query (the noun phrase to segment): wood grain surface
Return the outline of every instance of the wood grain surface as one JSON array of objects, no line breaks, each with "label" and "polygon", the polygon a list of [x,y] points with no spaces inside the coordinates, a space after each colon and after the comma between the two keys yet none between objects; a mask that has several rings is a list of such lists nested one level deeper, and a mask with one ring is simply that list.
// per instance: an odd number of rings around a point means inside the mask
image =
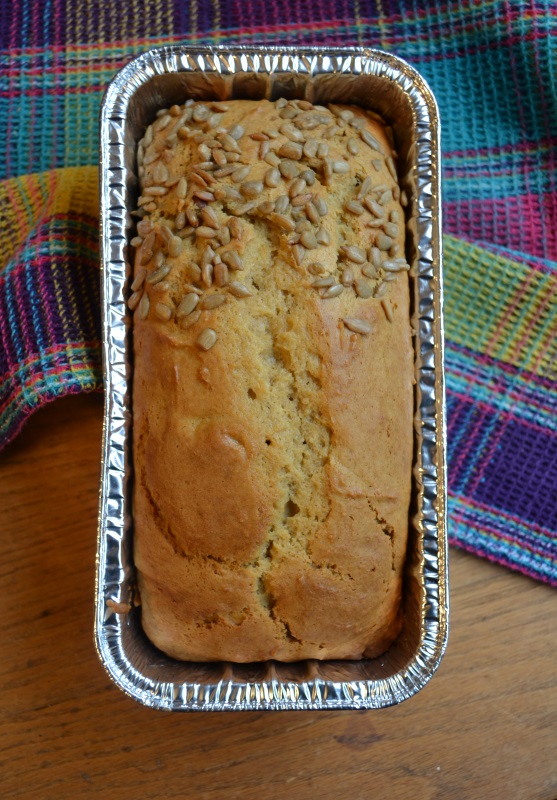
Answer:
[{"label": "wood grain surface", "polygon": [[142,800],[153,798],[243,798],[410,800],[555,800],[557,796],[557,679],[556,595],[553,589],[474,557],[451,549],[451,630],[448,651],[436,676],[417,696],[397,707],[378,711],[166,714],[145,709],[123,695],[109,680],[96,657],[93,641],[93,601],[102,399],[99,395],[67,398],[39,411],[0,458],[1,560],[0,666],[2,689],[0,708],[0,798],[106,798]]}]

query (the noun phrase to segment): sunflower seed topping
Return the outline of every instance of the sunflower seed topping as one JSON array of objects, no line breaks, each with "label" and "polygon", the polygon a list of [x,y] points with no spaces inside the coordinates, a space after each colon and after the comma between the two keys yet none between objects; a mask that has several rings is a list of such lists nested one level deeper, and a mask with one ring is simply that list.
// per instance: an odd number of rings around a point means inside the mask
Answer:
[{"label": "sunflower seed topping", "polygon": [[343,292],[344,288],[341,284],[335,283],[335,284],[326,289],[321,296],[325,299],[327,299],[339,296]]},{"label": "sunflower seed topping", "polygon": [[278,155],[284,158],[296,160],[301,160],[303,151],[301,144],[293,142],[287,142],[280,147],[278,151]]},{"label": "sunflower seed topping", "polygon": [[312,287],[319,288],[330,287],[336,284],[336,280],[334,276],[330,276],[321,277],[311,283]]},{"label": "sunflower seed topping", "polygon": [[234,217],[229,220],[228,225],[231,235],[233,238],[238,240],[241,239],[242,233],[242,226],[240,220]]},{"label": "sunflower seed topping", "polygon": [[220,227],[219,221],[214,210],[208,206],[200,210],[200,215],[204,224],[218,231]]},{"label": "sunflower seed topping", "polygon": [[388,251],[392,247],[393,243],[392,238],[381,232],[377,236],[376,242],[376,246],[382,251]]},{"label": "sunflower seed topping", "polygon": [[359,130],[359,134],[362,141],[368,145],[372,149],[382,154],[382,149],[380,144],[376,138],[366,129],[363,128]]},{"label": "sunflower seed topping", "polygon": [[329,144],[326,142],[321,142],[318,144],[317,153],[317,157],[322,159],[327,157],[329,153]]},{"label": "sunflower seed topping", "polygon": [[264,178],[265,185],[270,188],[277,188],[280,182],[281,176],[280,172],[275,168],[271,168],[266,171]]},{"label": "sunflower seed topping", "polygon": [[295,229],[295,224],[293,220],[289,217],[283,214],[279,213],[274,213],[269,216],[269,221],[284,230],[292,233]]},{"label": "sunflower seed topping", "polygon": [[265,156],[264,161],[274,168],[278,167],[281,162],[280,158],[278,156],[275,152],[270,152]]},{"label": "sunflower seed topping", "polygon": [[349,171],[349,165],[347,161],[341,160],[337,160],[331,163],[332,169],[334,173],[339,174],[347,174]]},{"label": "sunflower seed topping", "polygon": [[389,322],[393,321],[392,305],[385,299],[381,299],[381,305],[385,314],[386,317]]},{"label": "sunflower seed topping", "polygon": [[271,201],[265,201],[258,205],[257,209],[263,216],[267,216],[273,212],[275,208],[275,204]]},{"label": "sunflower seed topping", "polygon": [[356,215],[360,215],[364,213],[364,208],[360,202],[353,200],[348,200],[345,205],[345,209],[349,212]]},{"label": "sunflower seed topping", "polygon": [[311,231],[304,231],[301,235],[300,241],[303,246],[307,249],[315,249],[318,245],[316,237]]},{"label": "sunflower seed topping", "polygon": [[347,317],[342,320],[345,326],[351,331],[362,335],[366,335],[370,333],[372,329],[372,327],[369,322],[358,318],[351,317]]},{"label": "sunflower seed topping", "polygon": [[162,265],[149,274],[146,279],[146,282],[152,285],[156,284],[163,280],[170,272],[171,268],[170,264],[167,263]]},{"label": "sunflower seed topping", "polygon": [[143,191],[144,195],[153,196],[151,197],[158,196],[165,196],[168,192],[168,188],[161,186],[148,186],[150,187],[145,187]]},{"label": "sunflower seed topping", "polygon": [[295,244],[292,248],[292,252],[296,265],[299,266],[301,265],[306,255],[306,249],[300,244]]},{"label": "sunflower seed topping", "polygon": [[149,314],[150,304],[148,293],[144,293],[139,303],[137,312],[141,320],[145,320]]},{"label": "sunflower seed topping", "polygon": [[372,182],[370,176],[366,176],[363,181],[359,188],[357,195],[357,198],[360,202],[370,191],[372,186]]},{"label": "sunflower seed topping", "polygon": [[206,296],[201,299],[199,303],[199,308],[203,310],[211,310],[218,307],[224,303],[225,303],[227,299],[226,295],[222,294],[215,293]]},{"label": "sunflower seed topping", "polygon": [[342,273],[341,282],[343,286],[348,287],[354,283],[354,273],[351,267],[345,267]]},{"label": "sunflower seed topping", "polygon": [[201,278],[204,285],[208,288],[210,288],[213,282],[214,268],[213,263],[207,263],[202,265],[201,274]]},{"label": "sunflower seed topping", "polygon": [[239,298],[244,298],[252,296],[252,292],[244,285],[239,282],[235,281],[231,281],[228,286],[228,289],[230,293]]},{"label": "sunflower seed topping", "polygon": [[158,318],[163,321],[169,321],[172,316],[172,309],[166,304],[162,302],[157,302],[154,308],[155,313]]},{"label": "sunflower seed topping", "polygon": [[354,137],[352,137],[348,140],[347,145],[347,149],[350,154],[354,156],[358,154],[359,150],[359,147],[357,141]]},{"label": "sunflower seed topping", "polygon": [[245,133],[245,129],[239,124],[235,124],[229,131],[229,135],[235,140],[239,140]]},{"label": "sunflower seed topping", "polygon": [[243,264],[242,260],[237,251],[233,250],[229,250],[224,252],[221,256],[224,263],[227,264],[230,269],[234,271],[243,270]]},{"label": "sunflower seed topping", "polygon": [[128,300],[128,306],[130,310],[134,311],[139,304],[142,297],[142,291],[134,291],[130,296]]},{"label": "sunflower seed topping", "polygon": [[131,285],[132,292],[137,292],[142,286],[145,280],[147,273],[147,269],[141,268],[137,273]]},{"label": "sunflower seed topping", "polygon": [[181,238],[177,236],[173,236],[168,245],[168,255],[171,257],[176,257],[180,255],[183,249],[183,242]]},{"label": "sunflower seed topping", "polygon": [[330,244],[330,237],[326,229],[322,225],[318,231],[316,235],[316,241],[321,245],[325,246]]},{"label": "sunflower seed topping", "polygon": [[303,150],[303,155],[307,158],[313,158],[317,155],[318,147],[318,142],[314,139],[309,139],[304,143]]},{"label": "sunflower seed topping", "polygon": [[355,263],[362,264],[366,262],[366,255],[364,250],[357,246],[353,245],[351,246],[342,246],[340,249],[342,254],[349,260]]},{"label": "sunflower seed topping", "polygon": [[207,226],[199,226],[195,231],[196,237],[206,239],[216,237],[217,232],[214,228]]},{"label": "sunflower seed topping", "polygon": [[300,130],[292,124],[286,123],[279,127],[280,132],[293,142],[299,143],[304,141],[304,137]]},{"label": "sunflower seed topping", "polygon": [[241,184],[240,187],[240,191],[243,196],[249,198],[254,198],[260,195],[263,191],[263,183],[259,181],[248,181]]},{"label": "sunflower seed topping", "polygon": [[369,283],[362,279],[357,279],[354,284],[357,295],[361,298],[370,298],[373,294],[373,290]]},{"label": "sunflower seed topping", "polygon": [[221,288],[227,285],[229,281],[229,273],[227,265],[221,262],[214,266],[214,280],[216,285]]},{"label": "sunflower seed topping", "polygon": [[251,169],[249,165],[246,165],[235,169],[231,176],[232,181],[236,183],[240,183],[246,179]]},{"label": "sunflower seed topping", "polygon": [[213,329],[209,328],[205,328],[200,334],[197,340],[197,344],[202,350],[207,351],[212,348],[215,344],[217,340],[217,334]]},{"label": "sunflower seed topping", "polygon": [[318,212],[320,216],[324,216],[328,214],[328,209],[326,201],[320,197],[316,197],[313,201],[313,203]]}]

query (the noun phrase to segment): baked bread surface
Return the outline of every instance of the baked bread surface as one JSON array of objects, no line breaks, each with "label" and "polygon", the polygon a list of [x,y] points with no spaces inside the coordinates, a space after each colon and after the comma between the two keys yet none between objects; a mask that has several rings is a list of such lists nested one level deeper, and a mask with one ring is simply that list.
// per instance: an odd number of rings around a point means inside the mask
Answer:
[{"label": "baked bread surface", "polygon": [[413,353],[409,314],[408,272],[404,259],[404,217],[389,138],[380,122],[359,108],[311,106],[308,102],[236,101],[187,104],[162,113],[148,130],[138,152],[142,190],[132,292],[134,359],[133,391],[134,551],[144,630],[161,651],[181,660],[352,659],[375,656],[387,649],[400,629],[401,579],[406,550],[413,447]]}]

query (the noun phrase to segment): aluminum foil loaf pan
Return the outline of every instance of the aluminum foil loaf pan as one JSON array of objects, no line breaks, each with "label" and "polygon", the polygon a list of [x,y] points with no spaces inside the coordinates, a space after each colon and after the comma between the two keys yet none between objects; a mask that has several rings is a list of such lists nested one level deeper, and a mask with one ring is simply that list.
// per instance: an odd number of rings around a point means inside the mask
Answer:
[{"label": "aluminum foil loaf pan", "polygon": [[[109,86],[102,106],[100,176],[104,370],[106,396],[98,536],[95,634],[98,653],[107,672],[125,693],[151,708],[170,710],[352,709],[386,707],[412,697],[433,676],[445,649],[448,631],[448,604],[441,247],[439,118],[436,103],[427,85],[415,70],[392,55],[372,50],[344,49],[208,48],[173,46],[148,51],[123,68]],[[398,157],[399,182],[410,200],[406,209],[406,257],[411,267],[412,324],[415,332],[415,438],[412,505],[403,594],[404,623],[401,635],[384,655],[373,660],[343,661],[264,662],[251,664],[178,662],[156,649],[141,630],[140,609],[134,606],[131,431],[133,426],[131,317],[126,305],[131,274],[130,245],[135,221],[131,214],[138,197],[136,146],[158,110],[189,99],[303,98],[317,104],[356,104],[377,112],[392,126]]]}]

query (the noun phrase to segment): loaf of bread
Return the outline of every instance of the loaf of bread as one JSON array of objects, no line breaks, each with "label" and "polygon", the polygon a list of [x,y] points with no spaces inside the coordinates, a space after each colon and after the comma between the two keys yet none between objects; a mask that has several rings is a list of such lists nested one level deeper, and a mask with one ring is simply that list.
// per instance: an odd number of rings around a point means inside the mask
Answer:
[{"label": "loaf of bread", "polygon": [[133,314],[133,370],[134,552],[144,632],[160,650],[180,660],[249,662],[270,659],[359,659],[384,653],[400,630],[402,573],[406,550],[413,450],[413,352],[409,311],[409,268],[404,256],[404,195],[398,187],[391,133],[374,114],[355,107],[313,105],[305,100],[189,102],[160,112],[137,148],[140,188],[134,270],[129,306]]}]

